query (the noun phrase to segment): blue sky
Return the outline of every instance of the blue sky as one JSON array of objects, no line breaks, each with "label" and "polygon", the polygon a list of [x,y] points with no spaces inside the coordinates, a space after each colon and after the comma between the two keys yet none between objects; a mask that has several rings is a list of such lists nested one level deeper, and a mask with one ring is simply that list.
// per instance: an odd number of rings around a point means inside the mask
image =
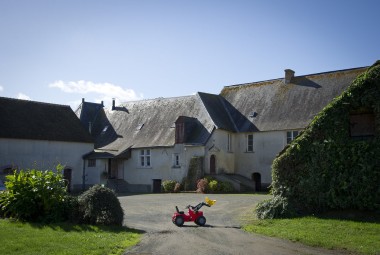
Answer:
[{"label": "blue sky", "polygon": [[289,0],[285,1],[201,0],[182,1],[154,0],[119,1],[110,0],[0,0],[0,96],[71,105],[75,109],[84,97],[86,101],[99,102],[103,99],[108,107],[114,97],[120,102],[161,97],[170,97],[190,95],[198,91],[218,94],[224,86],[283,77],[283,70],[287,68],[293,69],[297,75],[302,75],[372,65],[380,56],[380,14],[380,1]]}]

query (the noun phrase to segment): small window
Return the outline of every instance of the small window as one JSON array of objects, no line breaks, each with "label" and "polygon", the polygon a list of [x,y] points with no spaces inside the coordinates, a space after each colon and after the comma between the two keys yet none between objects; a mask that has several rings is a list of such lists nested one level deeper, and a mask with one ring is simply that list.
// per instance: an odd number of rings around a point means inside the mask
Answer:
[{"label": "small window", "polygon": [[96,167],[96,159],[89,159],[88,162],[88,167]]},{"label": "small window", "polygon": [[299,131],[287,131],[287,144],[291,143],[298,135],[299,133]]},{"label": "small window", "polygon": [[178,153],[174,153],[176,154],[173,154],[173,167],[180,167],[180,155]]},{"label": "small window", "polygon": [[151,165],[151,157],[150,150],[148,149],[146,150],[142,149],[144,150],[140,150],[140,166],[143,167],[150,167]]},{"label": "small window", "polygon": [[249,134],[248,136],[247,134],[247,152],[253,152],[253,134]]},{"label": "small window", "polygon": [[363,114],[351,114],[350,117],[350,136],[356,139],[367,139],[375,136],[375,118],[374,114],[370,113],[367,113]]},{"label": "small window", "polygon": [[107,126],[109,125],[105,126],[101,133],[101,135],[104,135],[108,129],[109,126]]},{"label": "small window", "polygon": [[233,134],[229,133],[227,135],[227,151],[230,152],[232,151],[232,135]]},{"label": "small window", "polygon": [[137,128],[135,129],[138,131],[142,129],[144,125],[145,124],[138,124]]}]

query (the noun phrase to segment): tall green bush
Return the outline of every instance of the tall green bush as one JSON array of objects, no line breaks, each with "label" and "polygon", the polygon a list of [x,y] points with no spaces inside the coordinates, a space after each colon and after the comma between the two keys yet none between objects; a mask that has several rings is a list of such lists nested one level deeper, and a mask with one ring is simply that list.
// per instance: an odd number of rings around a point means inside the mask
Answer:
[{"label": "tall green bush", "polygon": [[66,187],[62,172],[63,167],[59,165],[56,172],[50,170],[42,171],[36,169],[16,171],[11,175],[6,176],[7,181],[5,183],[6,187],[6,191],[0,194],[0,208],[2,216],[15,218],[20,220],[31,221],[58,221],[65,217],[62,212],[64,199],[66,195]]},{"label": "tall green bush", "polygon": [[[292,208],[295,212],[304,214],[321,212],[328,210],[353,209],[366,210],[380,210],[380,77],[380,62],[378,61],[364,73],[358,76],[355,80],[343,94],[335,99],[319,113],[301,135],[282,151],[274,161],[272,167],[272,187],[273,201],[261,203],[257,208],[258,215],[273,215],[280,218],[283,213],[281,209],[285,204],[281,201],[286,201],[286,207]],[[366,139],[356,139],[350,136],[350,114],[366,113],[367,112],[373,113],[375,117],[375,135]],[[275,210],[269,214],[268,210]]]}]

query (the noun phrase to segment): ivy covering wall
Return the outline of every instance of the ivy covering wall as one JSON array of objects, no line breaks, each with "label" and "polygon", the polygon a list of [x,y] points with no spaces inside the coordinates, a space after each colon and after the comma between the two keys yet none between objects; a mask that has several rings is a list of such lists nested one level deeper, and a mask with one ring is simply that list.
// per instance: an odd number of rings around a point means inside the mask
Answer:
[{"label": "ivy covering wall", "polygon": [[[258,218],[269,218],[293,216],[299,214],[317,213],[329,210],[355,209],[364,210],[380,210],[380,60],[362,74],[357,77],[343,94],[335,99],[318,114],[307,128],[289,145],[282,151],[274,161],[272,167],[272,190],[273,198],[259,204],[256,209]],[[352,135],[355,123],[351,122],[353,114],[357,116],[361,114],[372,117],[373,134],[360,137]]]}]

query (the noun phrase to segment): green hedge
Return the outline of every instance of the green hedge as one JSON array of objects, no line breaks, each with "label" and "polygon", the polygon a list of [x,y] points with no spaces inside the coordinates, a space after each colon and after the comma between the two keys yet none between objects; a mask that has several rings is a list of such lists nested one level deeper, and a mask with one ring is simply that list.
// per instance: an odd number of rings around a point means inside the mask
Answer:
[{"label": "green hedge", "polygon": [[[335,99],[320,112],[306,129],[289,145],[284,149],[274,161],[272,167],[272,187],[273,201],[267,201],[260,204],[256,210],[258,215],[262,217],[264,212],[275,217],[280,217],[291,212],[299,214],[306,214],[322,212],[328,210],[352,209],[367,210],[380,210],[380,204],[380,73],[380,62],[378,61],[364,73],[357,77],[345,92]],[[375,117],[375,136],[361,140],[350,137],[350,114],[366,113],[372,112]],[[279,213],[281,207],[286,209],[283,213]],[[268,210],[275,210],[277,213],[268,213]],[[281,204],[277,201],[287,201]]]}]

